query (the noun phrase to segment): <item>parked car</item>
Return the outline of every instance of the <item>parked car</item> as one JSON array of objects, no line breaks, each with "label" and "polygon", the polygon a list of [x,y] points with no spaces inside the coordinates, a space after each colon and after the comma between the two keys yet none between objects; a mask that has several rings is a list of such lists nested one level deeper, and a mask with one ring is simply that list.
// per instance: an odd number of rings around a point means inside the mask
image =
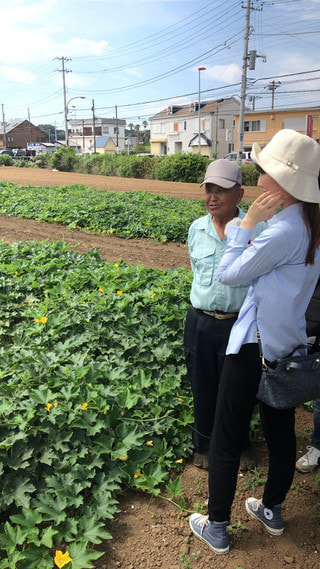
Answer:
[{"label": "parked car", "polygon": [[13,154],[13,158],[16,160],[20,160],[23,159],[27,161],[30,160],[31,155],[31,151],[28,150],[24,148],[16,148],[12,150]]},{"label": "parked car", "polygon": [[249,151],[244,151],[240,153],[240,160],[238,160],[237,156],[237,152],[232,152],[224,156],[224,160],[225,159],[233,161],[238,161],[245,164],[252,163],[253,163],[252,159],[251,158],[251,152]]},{"label": "parked car", "polygon": [[0,151],[0,155],[3,154],[8,154],[6,155],[14,156],[12,149],[1,149]]}]

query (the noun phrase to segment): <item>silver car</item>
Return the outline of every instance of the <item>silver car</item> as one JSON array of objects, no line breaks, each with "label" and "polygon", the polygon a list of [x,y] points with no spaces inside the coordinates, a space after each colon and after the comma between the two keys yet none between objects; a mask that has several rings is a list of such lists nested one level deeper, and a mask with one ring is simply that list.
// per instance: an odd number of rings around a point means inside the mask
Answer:
[{"label": "silver car", "polygon": [[[251,152],[249,151],[244,151],[240,153],[240,158],[239,162],[246,164],[253,163],[252,159],[251,158]],[[224,156],[224,160],[225,159],[233,161],[238,161],[237,156],[237,152],[232,152]]]}]

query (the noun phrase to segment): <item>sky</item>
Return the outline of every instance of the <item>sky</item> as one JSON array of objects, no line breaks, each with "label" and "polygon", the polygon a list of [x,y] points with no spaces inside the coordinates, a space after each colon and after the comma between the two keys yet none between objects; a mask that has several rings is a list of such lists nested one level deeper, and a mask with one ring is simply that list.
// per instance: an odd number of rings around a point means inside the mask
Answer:
[{"label": "sky", "polygon": [[[33,124],[53,124],[59,129],[64,127],[63,75],[70,119],[91,118],[93,101],[96,117],[121,118],[130,123],[141,125],[153,115],[173,103],[182,104],[198,100],[200,79],[201,100],[219,99],[233,96],[240,98],[245,37],[247,0],[110,0],[0,0],[1,30],[0,73],[0,121],[15,119],[30,119]],[[297,108],[320,105],[320,0],[251,0],[248,51],[256,50],[257,56],[255,70],[247,70],[247,91],[246,106],[257,109],[271,109],[273,95],[274,109]],[[199,72],[198,67],[207,68]]]}]

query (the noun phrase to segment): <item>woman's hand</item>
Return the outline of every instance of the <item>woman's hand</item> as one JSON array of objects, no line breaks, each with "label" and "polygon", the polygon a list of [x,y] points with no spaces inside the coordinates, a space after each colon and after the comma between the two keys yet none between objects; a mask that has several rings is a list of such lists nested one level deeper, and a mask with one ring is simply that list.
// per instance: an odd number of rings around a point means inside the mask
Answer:
[{"label": "woman's hand", "polygon": [[240,227],[246,229],[253,230],[256,224],[261,221],[265,221],[270,219],[277,211],[282,202],[283,198],[282,193],[273,193],[265,192],[254,201],[248,210],[246,214],[241,223]]}]

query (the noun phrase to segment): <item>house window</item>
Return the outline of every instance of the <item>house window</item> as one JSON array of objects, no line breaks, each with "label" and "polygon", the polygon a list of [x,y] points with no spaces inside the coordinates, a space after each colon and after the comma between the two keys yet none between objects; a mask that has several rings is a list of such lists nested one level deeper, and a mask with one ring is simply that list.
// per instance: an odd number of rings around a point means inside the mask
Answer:
[{"label": "house window", "polygon": [[258,132],[265,131],[266,129],[266,121],[264,120],[255,120],[251,121],[245,121],[244,124],[244,131],[247,132]]},{"label": "house window", "polygon": [[178,132],[178,122],[175,122],[173,125],[173,130],[174,132]]},{"label": "house window", "polygon": [[184,121],[183,126],[184,131],[188,130],[187,129],[187,121]]},{"label": "house window", "polygon": [[110,127],[106,126],[104,127],[103,128],[103,133],[105,134],[109,134],[109,128]]},{"label": "house window", "polygon": [[87,136],[91,136],[92,134],[92,128],[90,127],[84,127],[84,135]]},{"label": "house window", "polygon": [[98,136],[102,136],[102,130],[101,126],[99,127],[95,127],[95,134]]},{"label": "house window", "polygon": [[219,118],[219,129],[225,129],[225,119],[221,118]]},{"label": "house window", "polygon": [[117,134],[117,127],[114,127],[114,134]]}]

